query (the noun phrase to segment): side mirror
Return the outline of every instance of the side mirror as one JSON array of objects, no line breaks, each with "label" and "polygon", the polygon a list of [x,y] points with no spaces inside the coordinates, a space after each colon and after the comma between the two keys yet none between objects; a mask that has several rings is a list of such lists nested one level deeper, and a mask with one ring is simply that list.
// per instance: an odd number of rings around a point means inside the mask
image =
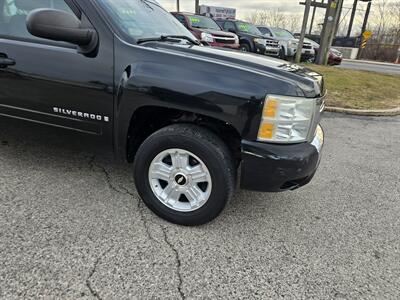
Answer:
[{"label": "side mirror", "polygon": [[227,30],[230,32],[236,34],[237,32],[235,29],[231,28]]},{"label": "side mirror", "polygon": [[32,11],[31,11],[27,17],[26,22],[27,28],[30,33],[36,37],[48,39],[56,41],[62,41],[74,44],[79,46],[79,52],[85,54],[91,53],[97,48],[98,40],[97,32],[95,30],[88,28],[81,28],[81,21],[74,15],[63,11],[51,9],[37,9]]}]

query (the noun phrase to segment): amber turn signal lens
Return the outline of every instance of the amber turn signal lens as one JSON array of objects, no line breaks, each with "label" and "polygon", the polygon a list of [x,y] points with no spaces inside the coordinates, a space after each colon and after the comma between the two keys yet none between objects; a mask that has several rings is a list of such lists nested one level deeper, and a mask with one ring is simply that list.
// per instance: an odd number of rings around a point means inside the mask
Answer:
[{"label": "amber turn signal lens", "polygon": [[279,104],[277,100],[272,99],[268,99],[266,104],[264,105],[263,116],[263,117],[270,118],[275,118],[277,114],[277,109]]},{"label": "amber turn signal lens", "polygon": [[260,127],[259,134],[258,133],[258,138],[265,139],[272,139],[274,135],[274,131],[275,125],[271,123],[262,123]]}]

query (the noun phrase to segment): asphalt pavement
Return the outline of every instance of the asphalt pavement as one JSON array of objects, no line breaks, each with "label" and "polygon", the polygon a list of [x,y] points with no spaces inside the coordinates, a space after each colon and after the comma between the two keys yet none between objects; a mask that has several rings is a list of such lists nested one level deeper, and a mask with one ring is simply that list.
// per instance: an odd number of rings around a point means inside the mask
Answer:
[{"label": "asphalt pavement", "polygon": [[217,220],[205,226],[189,228],[172,225],[156,217],[139,200],[133,182],[130,165],[114,162],[107,152],[86,136],[0,117],[0,299],[40,298],[57,299],[352,299],[400,299],[400,118],[366,118],[326,114],[323,123],[326,133],[326,142],[320,167],[314,180],[304,188],[292,192],[265,194],[238,190],[234,198]]},{"label": "asphalt pavement", "polygon": [[336,67],[343,68],[357,70],[371,71],[381,73],[393,75],[400,75],[400,64],[378,63],[374,62],[347,60],[343,60],[342,64]]}]

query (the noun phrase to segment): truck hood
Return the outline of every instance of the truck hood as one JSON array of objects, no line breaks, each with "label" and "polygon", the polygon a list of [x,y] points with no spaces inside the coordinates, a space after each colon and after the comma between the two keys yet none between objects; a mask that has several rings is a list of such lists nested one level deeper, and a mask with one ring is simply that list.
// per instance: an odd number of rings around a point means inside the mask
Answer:
[{"label": "truck hood", "polygon": [[295,41],[294,42],[298,41],[298,39],[287,37],[273,37],[276,39],[282,41],[289,41],[287,42],[291,41]]},{"label": "truck hood", "polygon": [[244,32],[240,32],[240,34],[250,38],[259,38],[264,39],[267,38],[263,35],[252,34],[250,33]]},{"label": "truck hood", "polygon": [[266,35],[264,35],[263,38],[270,41],[275,41],[279,42],[279,40],[273,37]]},{"label": "truck hood", "polygon": [[[268,78],[271,78],[295,85],[302,91],[303,96],[312,98],[321,96],[324,92],[324,86],[323,79],[321,75],[309,69],[278,59],[266,56],[210,47],[189,45],[163,42],[151,42],[141,45],[173,54],[183,56],[187,59],[204,60],[210,63],[221,64],[226,68],[233,68],[238,69],[244,72],[250,72],[266,78],[260,78],[260,84]],[[229,77],[229,74],[224,75]]]},{"label": "truck hood", "polygon": [[202,32],[209,33],[215,36],[225,37],[229,37],[234,38],[236,35],[232,33],[228,32],[215,30],[209,29],[195,28],[195,30]]}]

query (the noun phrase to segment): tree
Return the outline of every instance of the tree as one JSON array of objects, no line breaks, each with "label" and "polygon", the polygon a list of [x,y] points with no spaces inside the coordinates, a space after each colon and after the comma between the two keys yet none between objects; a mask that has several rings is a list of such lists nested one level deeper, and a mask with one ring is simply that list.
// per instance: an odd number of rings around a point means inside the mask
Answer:
[{"label": "tree", "polygon": [[376,2],[372,17],[369,23],[369,29],[373,31],[374,35],[374,42],[381,44],[396,44],[400,43],[400,2],[397,1],[393,2],[389,0],[380,0]]},{"label": "tree", "polygon": [[284,28],[290,31],[295,32],[300,29],[301,17],[299,14],[293,14],[287,13],[279,9],[273,9],[275,10],[267,9],[259,10],[254,11],[247,15],[245,19],[249,22],[255,24],[260,25],[264,25],[272,27],[277,27]]},{"label": "tree", "polygon": [[393,3],[392,3],[390,11],[391,11],[392,19],[393,24],[392,29],[394,37],[394,43],[399,44],[400,44],[400,2],[398,1]]}]

